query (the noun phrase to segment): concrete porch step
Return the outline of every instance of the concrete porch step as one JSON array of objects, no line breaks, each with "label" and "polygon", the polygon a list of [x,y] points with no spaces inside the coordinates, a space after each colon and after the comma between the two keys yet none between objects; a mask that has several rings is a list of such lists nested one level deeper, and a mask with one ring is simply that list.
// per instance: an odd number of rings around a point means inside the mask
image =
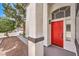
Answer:
[{"label": "concrete porch step", "polygon": [[44,47],[44,55],[47,56],[76,56],[76,54],[72,52],[66,50],[62,48],[55,46],[51,46],[47,47]]}]

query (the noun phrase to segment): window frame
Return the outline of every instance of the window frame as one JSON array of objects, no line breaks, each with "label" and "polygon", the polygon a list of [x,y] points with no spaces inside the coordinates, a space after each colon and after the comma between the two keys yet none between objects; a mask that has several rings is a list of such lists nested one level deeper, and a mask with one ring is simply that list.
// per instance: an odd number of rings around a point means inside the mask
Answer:
[{"label": "window frame", "polygon": [[71,24],[66,24],[66,30],[67,32],[71,32]]},{"label": "window frame", "polygon": [[[63,11],[64,12],[64,15],[63,15],[64,17],[60,17],[60,18],[69,17],[71,13],[70,11],[71,10],[71,7],[70,6],[65,6],[58,9],[54,10],[52,14],[52,20],[54,20],[54,19],[58,19],[58,18],[56,18],[56,14]],[[69,15],[68,16],[66,16],[66,10],[67,10],[67,8],[69,8]],[[61,9],[64,8],[63,10]],[[57,10],[58,10],[58,11]],[[57,12],[56,12],[57,11]],[[53,15],[54,15],[54,16]]]}]

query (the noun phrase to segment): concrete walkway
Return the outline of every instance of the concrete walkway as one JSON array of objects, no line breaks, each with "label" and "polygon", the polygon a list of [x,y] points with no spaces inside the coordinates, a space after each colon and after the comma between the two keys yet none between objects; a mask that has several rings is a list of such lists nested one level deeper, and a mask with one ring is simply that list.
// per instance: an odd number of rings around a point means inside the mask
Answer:
[{"label": "concrete walkway", "polygon": [[27,45],[28,43],[28,39],[24,37],[21,35],[17,36],[19,39]]},{"label": "concrete walkway", "polygon": [[14,36],[11,37],[1,38],[0,39],[2,39],[2,41],[0,45],[0,56],[27,56],[28,54],[27,55],[28,51],[28,48],[27,50],[28,46],[26,44],[21,41],[18,37]]},{"label": "concrete walkway", "polygon": [[66,50],[62,48],[55,46],[51,46],[47,47],[44,47],[44,55],[47,56],[75,56],[76,54],[72,52]]}]

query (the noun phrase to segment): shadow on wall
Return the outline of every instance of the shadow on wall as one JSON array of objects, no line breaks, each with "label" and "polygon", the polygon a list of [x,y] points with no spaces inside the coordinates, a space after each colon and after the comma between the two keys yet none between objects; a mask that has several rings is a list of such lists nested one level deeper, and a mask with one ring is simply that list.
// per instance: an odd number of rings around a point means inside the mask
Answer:
[{"label": "shadow on wall", "polygon": [[78,57],[79,55],[79,45],[76,39],[75,38],[75,42],[77,53]]},{"label": "shadow on wall", "polygon": [[76,17],[75,21],[76,19],[75,24],[76,29],[75,34],[76,39],[75,40],[75,44],[78,57],[79,55],[79,38],[78,40],[79,36],[79,30],[78,26],[79,22],[79,17],[78,19],[79,15],[79,3],[77,3],[76,6]]}]

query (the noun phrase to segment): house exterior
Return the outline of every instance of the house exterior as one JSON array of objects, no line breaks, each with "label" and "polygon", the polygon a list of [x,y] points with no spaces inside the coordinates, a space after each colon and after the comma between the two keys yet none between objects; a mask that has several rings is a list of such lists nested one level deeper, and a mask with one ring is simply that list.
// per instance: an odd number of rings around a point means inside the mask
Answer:
[{"label": "house exterior", "polygon": [[76,45],[75,41],[76,39],[77,43],[79,43],[79,39],[78,41],[79,38],[78,33],[79,35],[79,30],[78,23],[79,25],[78,14],[79,14],[78,10],[78,6],[79,4],[71,3],[31,3],[27,5],[26,9],[27,13],[26,12],[27,17],[26,24],[26,37],[28,37],[28,55],[33,56],[40,56],[42,55],[43,57],[44,53],[44,46],[49,47],[47,46],[53,45],[57,46],[69,51],[76,53],[76,55],[78,55],[78,51],[77,47],[78,47],[77,45],[79,44]]}]

